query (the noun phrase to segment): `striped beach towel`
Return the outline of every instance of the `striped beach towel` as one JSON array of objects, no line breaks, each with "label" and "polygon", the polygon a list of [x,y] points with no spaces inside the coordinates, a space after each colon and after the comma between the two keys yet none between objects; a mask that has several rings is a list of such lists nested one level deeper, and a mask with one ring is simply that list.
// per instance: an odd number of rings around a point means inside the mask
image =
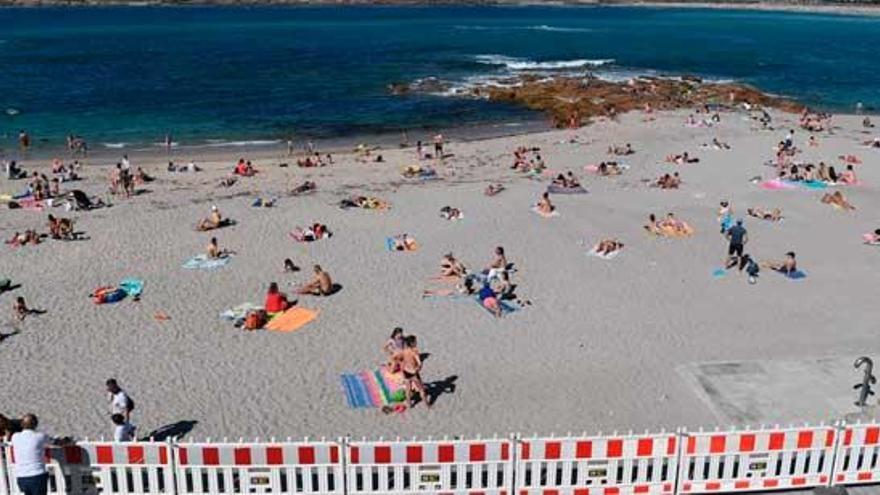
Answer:
[{"label": "striped beach towel", "polygon": [[341,380],[349,407],[354,408],[378,408],[405,401],[405,393],[401,374],[392,374],[387,368],[383,366],[376,370],[368,370],[357,373],[341,375]]}]

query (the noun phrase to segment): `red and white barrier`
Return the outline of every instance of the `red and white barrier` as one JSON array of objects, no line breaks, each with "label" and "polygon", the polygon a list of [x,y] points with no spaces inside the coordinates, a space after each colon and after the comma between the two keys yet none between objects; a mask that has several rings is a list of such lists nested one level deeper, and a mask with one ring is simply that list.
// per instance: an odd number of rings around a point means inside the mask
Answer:
[{"label": "red and white barrier", "polygon": [[686,434],[680,460],[679,483],[678,493],[730,492],[803,488],[829,485],[833,466],[836,430],[832,427],[790,428],[734,432],[703,432]]},{"label": "red and white barrier", "polygon": [[550,439],[528,439],[519,441],[517,453],[516,493],[520,495],[593,495],[672,494],[675,488],[678,440],[676,433]]},{"label": "red and white barrier", "polygon": [[880,425],[873,423],[871,424],[860,424],[844,427],[840,435],[835,461],[833,485],[864,484],[880,482],[880,462],[877,457],[880,453]]},{"label": "red and white barrier", "polygon": [[[49,494],[73,494],[100,493],[109,495],[134,493],[146,495],[157,495],[170,493],[174,488],[169,444],[150,442],[134,443],[82,442],[75,445],[47,449],[47,469],[49,473]],[[7,451],[9,485],[11,495],[20,495],[14,476],[14,450],[8,446]]]},{"label": "red and white barrier", "polygon": [[10,478],[8,475],[8,470],[6,460],[6,449],[4,444],[0,443],[0,495],[9,495],[9,487],[8,482]]},{"label": "red and white barrier", "polygon": [[513,484],[512,441],[503,439],[477,440],[366,442],[352,442],[347,447],[347,495],[361,494],[434,493],[465,495],[507,495]]},{"label": "red and white barrier", "polygon": [[220,494],[235,493],[312,494],[342,494],[344,483],[340,446],[332,442],[323,442],[301,443],[231,444],[201,443],[180,444],[175,449],[175,459],[177,480],[176,495]]}]

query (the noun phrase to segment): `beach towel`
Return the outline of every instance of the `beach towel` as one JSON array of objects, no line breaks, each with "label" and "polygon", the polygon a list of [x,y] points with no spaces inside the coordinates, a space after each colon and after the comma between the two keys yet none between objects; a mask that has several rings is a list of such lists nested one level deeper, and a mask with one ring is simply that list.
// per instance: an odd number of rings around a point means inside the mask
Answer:
[{"label": "beach towel", "polygon": [[392,373],[385,365],[376,370],[369,370],[356,373],[342,374],[341,380],[348,405],[352,408],[378,408],[392,405],[405,401],[405,391],[402,373]]},{"label": "beach towel", "polygon": [[300,307],[293,307],[284,312],[273,317],[264,327],[263,329],[281,332],[294,332],[317,318],[318,311]]},{"label": "beach towel", "polygon": [[804,188],[814,190],[827,188],[829,186],[825,182],[819,181],[802,181],[798,184]]},{"label": "beach towel", "polygon": [[246,302],[220,313],[220,318],[224,320],[231,321],[237,325],[244,322],[245,317],[249,312],[257,310],[263,310],[262,306],[252,303]]},{"label": "beach towel", "polygon": [[[510,301],[504,301],[499,297],[497,299],[502,311],[502,315],[507,315],[515,312],[521,309],[520,306]],[[472,298],[477,304],[489,314],[494,317],[495,315],[490,309],[485,307],[482,302],[478,295]]]},{"label": "beach towel", "polygon": [[622,249],[617,249],[607,254],[601,254],[597,252],[597,248],[593,247],[587,254],[601,259],[608,260],[612,260],[620,253]]},{"label": "beach towel", "polygon": [[774,179],[762,182],[758,185],[763,189],[768,190],[790,190],[795,189],[795,186],[788,182],[777,179]]},{"label": "beach towel", "polygon": [[581,186],[573,187],[565,187],[557,185],[552,184],[547,187],[547,192],[553,194],[586,194],[588,191]]},{"label": "beach towel", "polygon": [[792,280],[798,280],[806,278],[807,274],[801,270],[796,270],[791,272],[787,272],[780,270],[773,270],[776,272]]},{"label": "beach towel", "polygon": [[721,278],[727,275],[727,269],[723,268],[716,268],[712,273],[712,277],[718,279],[716,278]]},{"label": "beach towel", "polygon": [[220,268],[228,264],[231,259],[230,255],[218,258],[208,258],[207,255],[201,254],[203,255],[196,255],[185,262],[182,266],[186,269],[191,269],[212,270]]},{"label": "beach towel", "polygon": [[419,248],[418,243],[414,239],[410,238],[410,248],[401,250],[396,249],[396,239],[392,237],[385,237],[385,247],[387,251],[394,252],[410,252],[417,251]]},{"label": "beach towel", "polygon": [[143,292],[144,285],[144,281],[139,279],[133,278],[126,278],[120,282],[119,289],[125,292],[128,297],[136,298],[140,297]]},{"label": "beach towel", "polygon": [[540,212],[536,206],[535,206],[531,208],[531,211],[540,216],[544,218],[547,218],[556,217],[560,215],[557,209],[548,214]]}]

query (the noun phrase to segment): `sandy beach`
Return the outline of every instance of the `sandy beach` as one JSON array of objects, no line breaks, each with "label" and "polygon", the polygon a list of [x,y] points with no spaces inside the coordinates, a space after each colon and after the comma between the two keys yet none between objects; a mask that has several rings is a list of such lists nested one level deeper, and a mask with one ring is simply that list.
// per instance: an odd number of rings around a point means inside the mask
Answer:
[{"label": "sandy beach", "polygon": [[[786,369],[812,369],[783,364],[819,360],[854,384],[861,376],[851,368],[851,359],[876,352],[876,291],[880,250],[862,243],[862,234],[878,228],[880,151],[860,144],[876,136],[861,128],[861,116],[834,116],[832,132],[817,133],[819,147],[807,146],[808,133],[797,127],[797,115],[773,113],[775,131],[758,131],[744,113],[722,113],[722,124],[709,128],[686,128],[687,112],[663,112],[651,123],[634,113],[572,131],[553,131],[446,145],[452,156],[436,166],[441,179],[425,181],[402,179],[400,168],[417,163],[414,148],[381,150],[385,163],[361,163],[353,153],[334,155],[333,166],[305,169],[275,152],[245,155],[261,173],[227,188],[216,187],[240,156],[173,156],[179,164],[195,158],[203,173],[168,174],[162,154],[133,154],[130,161],[158,179],[133,199],[112,199],[113,207],[84,212],[5,210],[0,215],[2,238],[31,227],[44,231],[47,213],[73,218],[88,240],[1,248],[0,273],[22,286],[0,297],[3,340],[0,344],[1,403],[7,415],[36,411],[50,432],[86,437],[111,435],[103,380],[115,376],[138,404],[133,417],[140,434],[180,422],[195,422],[190,434],[196,438],[476,435],[697,427],[736,423],[834,420],[852,411],[853,391],[810,387],[811,377],[798,373],[806,387],[782,388]],[[399,415],[347,407],[339,375],[376,367],[385,360],[380,348],[396,325],[417,336],[426,358],[423,378],[439,393],[432,411],[420,406]],[[532,304],[499,320],[470,300],[423,297],[444,253],[452,252],[473,271],[487,266],[499,244],[519,269],[512,277],[520,297]],[[343,290],[329,298],[299,297],[300,306],[320,310],[318,319],[295,333],[245,332],[218,318],[219,312],[245,302],[262,303],[267,286],[275,280],[288,294],[308,277],[315,262],[326,268]],[[799,161],[822,162],[844,169],[838,155],[857,154],[859,186],[837,186],[858,209],[847,213],[819,202],[823,190],[768,191],[750,182],[751,177],[773,178],[774,169],[764,165],[789,128],[794,129]],[[713,278],[728,249],[715,216],[720,200],[729,200],[750,233],[747,251],[760,261],[778,260],[793,250],[808,278],[794,281],[765,269],[754,286],[739,271]],[[537,147],[552,172],[573,171],[590,193],[550,196],[561,215],[545,220],[529,210],[549,184],[549,178],[529,179],[511,170],[514,147]],[[753,381],[755,389],[777,386],[763,404],[738,403],[697,371],[707,363],[754,363],[781,371]],[[88,297],[93,288],[115,284],[127,276],[145,280],[142,300],[95,306]],[[696,229],[694,237],[674,240],[651,237],[642,229],[648,214],[673,212]],[[226,267],[213,271],[184,270],[180,265],[203,250],[211,235],[237,254]],[[584,166],[609,159],[608,145],[631,143],[636,154],[618,159],[631,167],[621,176],[609,178],[585,173]],[[90,160],[76,188],[105,197],[112,160]],[[336,205],[351,194],[376,195],[393,205],[386,211],[342,210]],[[331,227],[334,237],[309,244],[292,242],[289,230],[318,221]],[[213,204],[238,224],[209,234],[194,231],[194,224],[208,215]],[[605,260],[586,254],[603,237],[618,237],[626,246],[615,259]],[[388,252],[383,238],[403,233],[415,236],[421,248],[415,252]],[[16,296],[47,312],[15,323],[10,309]],[[745,216],[747,207],[782,208],[785,219],[777,224]],[[645,181],[678,171],[684,184],[677,190],[651,189]],[[830,398],[818,408],[777,407],[771,402],[793,403],[807,393]],[[285,191],[306,179],[318,183],[317,193],[291,198]],[[663,157],[684,151],[700,158],[697,164],[671,165]],[[445,204],[462,209],[465,219],[450,223],[437,215]],[[493,198],[482,193],[489,182],[502,182],[508,189]],[[25,160],[24,169],[49,172],[49,160]],[[279,197],[274,208],[251,207],[255,197]],[[730,144],[729,152],[700,147],[715,138]],[[1,192],[17,193],[26,183],[3,180]],[[281,272],[286,257],[305,269],[292,275]],[[155,312],[167,313],[169,321],[156,321]]]}]

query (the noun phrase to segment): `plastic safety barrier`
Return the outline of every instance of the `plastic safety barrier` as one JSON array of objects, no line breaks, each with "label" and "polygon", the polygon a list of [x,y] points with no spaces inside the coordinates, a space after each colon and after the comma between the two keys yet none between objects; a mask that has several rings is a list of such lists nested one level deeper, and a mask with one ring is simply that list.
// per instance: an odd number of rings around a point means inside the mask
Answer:
[{"label": "plastic safety barrier", "polygon": [[468,440],[395,442],[353,442],[347,446],[347,494],[359,494],[436,493],[462,495],[507,495],[513,484],[512,441],[501,439],[487,440]]},{"label": "plastic safety barrier", "polygon": [[835,435],[837,431],[832,427],[794,427],[744,431],[687,433],[685,437],[680,459],[679,493],[731,492],[804,488],[829,485],[834,462]]},{"label": "plastic safety barrier", "polygon": [[238,493],[309,494],[342,494],[344,490],[343,472],[339,446],[335,442],[320,442],[247,444],[193,443],[181,444],[175,447],[176,481],[176,494],[183,495]]},{"label": "plastic safety barrier", "polygon": [[[135,493],[149,495],[156,495],[168,493],[173,489],[173,471],[170,462],[170,445],[150,442],[137,443],[82,442],[75,445],[47,449],[50,494],[60,493],[81,494],[89,493],[118,494]],[[9,474],[10,494],[20,495],[14,476],[14,450],[10,447],[6,450],[10,465]]]},{"label": "plastic safety barrier", "polygon": [[676,433],[599,436],[594,437],[521,440],[518,445],[516,478],[518,495],[614,495],[637,494],[670,494],[674,492],[677,469],[677,449],[678,439]]},{"label": "plastic safety barrier", "polygon": [[880,482],[880,462],[877,461],[880,454],[880,424],[858,424],[844,427],[840,436],[835,459],[834,477],[833,485],[842,485],[875,483]]}]

